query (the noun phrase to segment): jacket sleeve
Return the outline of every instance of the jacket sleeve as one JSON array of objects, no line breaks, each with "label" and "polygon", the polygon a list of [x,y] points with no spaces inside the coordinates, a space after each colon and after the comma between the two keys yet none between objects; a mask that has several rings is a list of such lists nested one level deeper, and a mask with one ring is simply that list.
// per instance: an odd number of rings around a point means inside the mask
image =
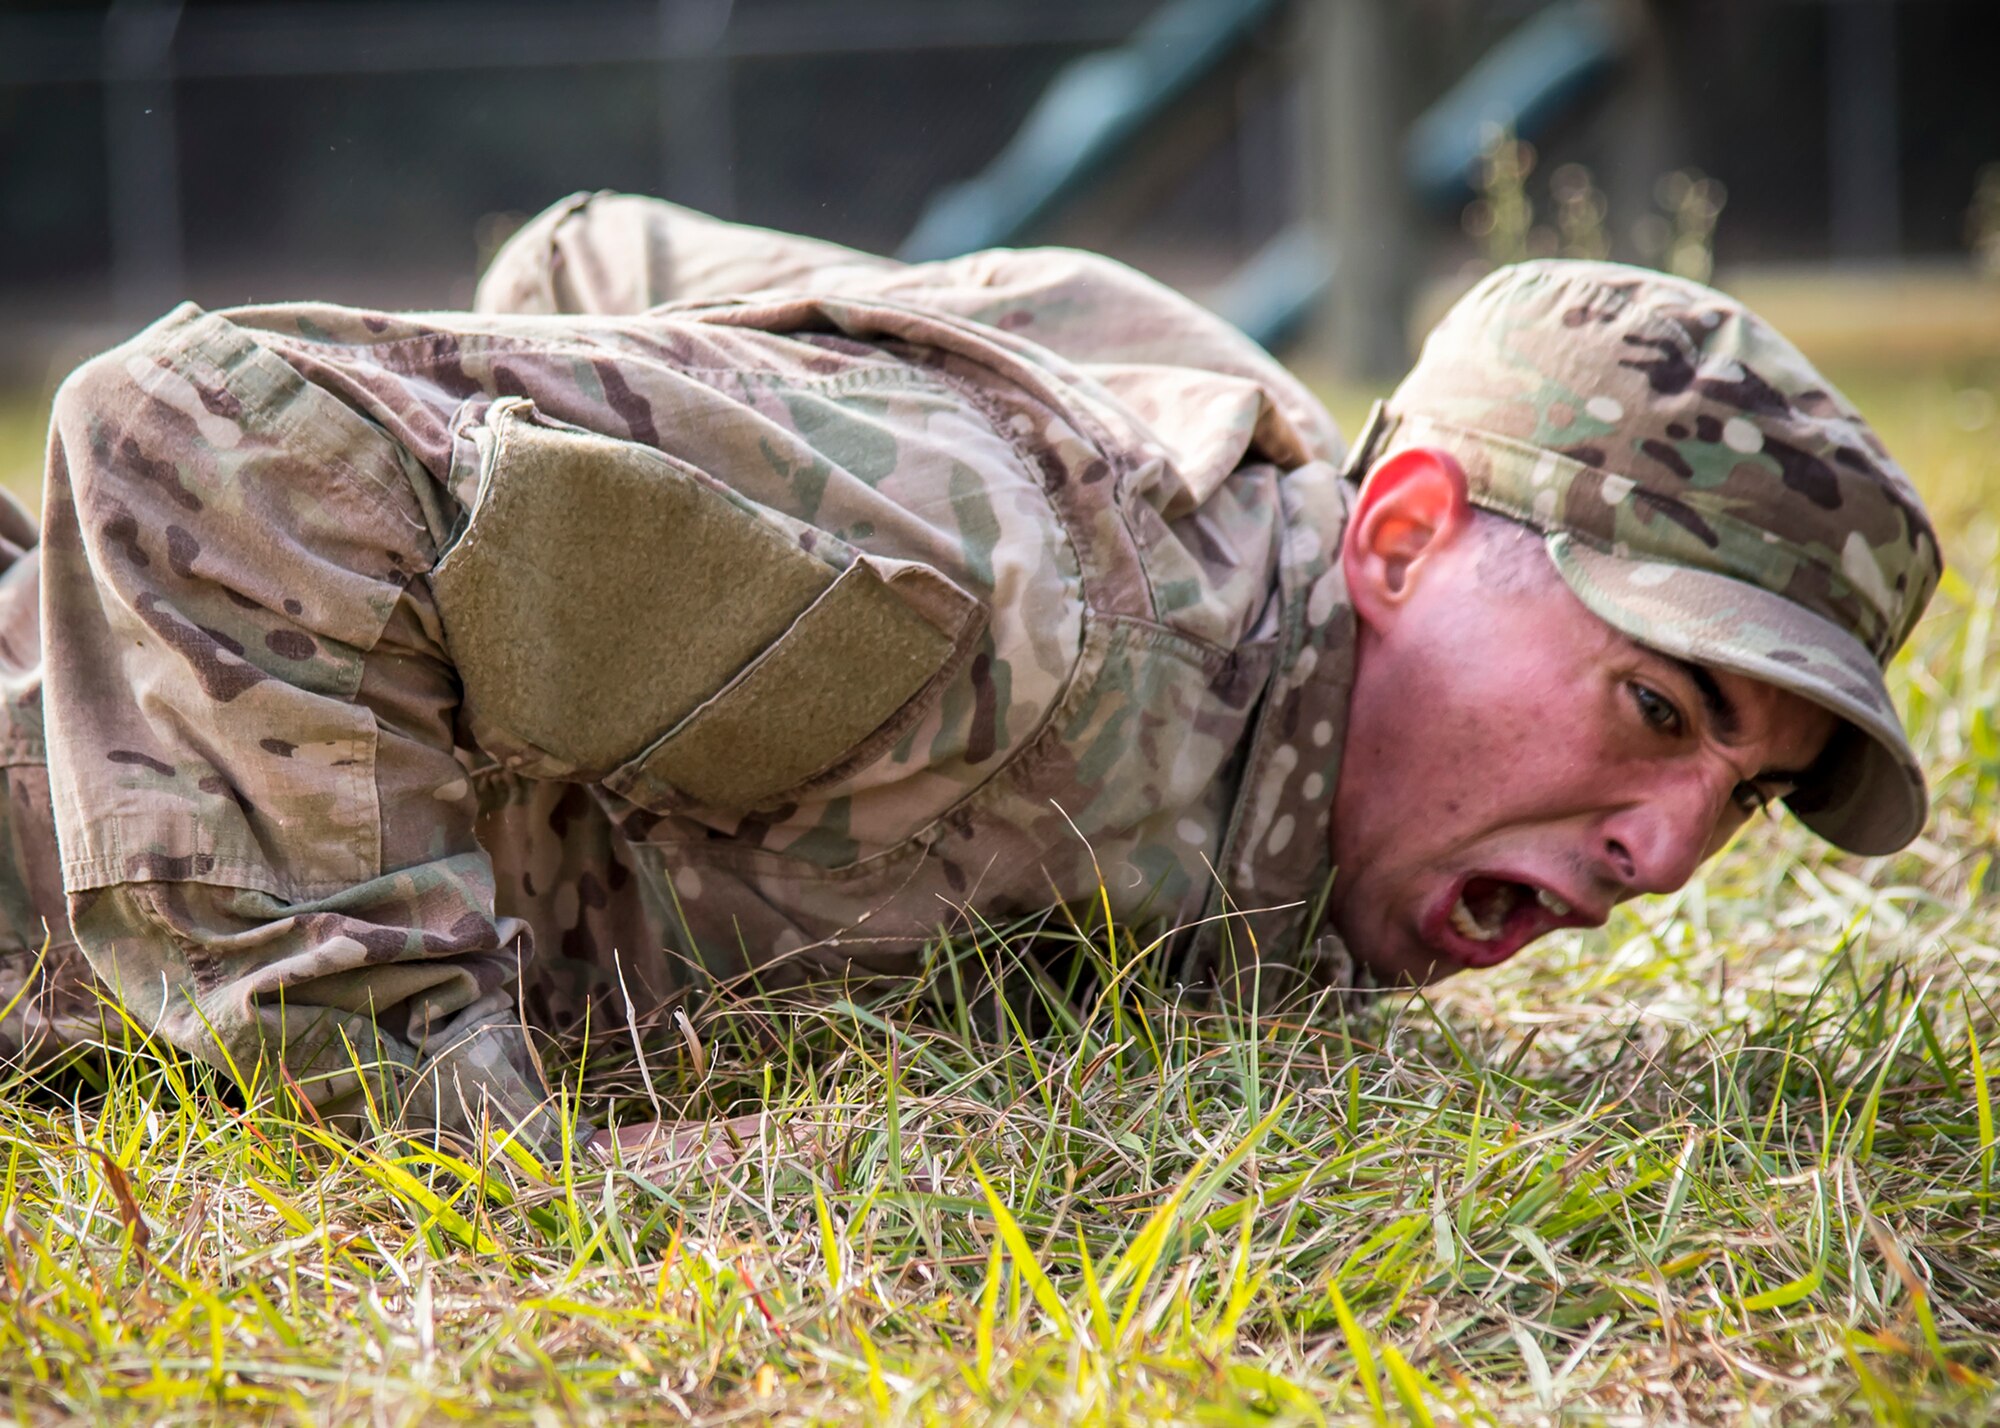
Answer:
[{"label": "jacket sleeve", "polygon": [[385,965],[371,961],[368,948],[436,942],[424,925],[467,918],[478,891],[451,887],[452,869],[432,867],[386,877],[380,883],[308,905],[283,904],[257,891],[192,880],[118,883],[75,899],[77,932],[99,966],[114,969],[120,1002],[138,1032],[155,1032],[226,1071],[248,1090],[296,1097],[327,1125],[355,1136],[381,1130],[446,1137],[468,1152],[511,1138],[545,1163],[560,1160],[565,1140],[586,1138],[594,1126],[565,1116],[546,1081],[519,1012],[505,959],[467,952]]},{"label": "jacket sleeve", "polygon": [[851,278],[902,270],[903,264],[820,240],[722,221],[661,200],[633,195],[603,192],[573,194],[534,218],[503,245],[479,281],[473,309],[480,313],[632,315],[671,302],[704,301],[773,289],[825,289]]},{"label": "jacket sleeve", "polygon": [[436,560],[435,537],[408,455],[384,432],[226,321],[186,308],[72,375],[56,397],[45,510],[43,587],[49,768],[71,922],[90,964],[139,1026],[224,1069],[255,1091],[284,1081],[324,1114],[455,1134],[471,1142],[512,1130],[539,1156],[560,1155],[567,1128],[553,1110],[513,1006],[523,929],[496,914],[491,864],[475,838],[476,798],[453,748],[458,689],[423,573]]},{"label": "jacket sleeve", "polygon": [[709,302],[775,289],[888,299],[969,320],[1054,353],[1147,414],[1154,434],[1179,451],[1211,446],[1220,407],[1237,408],[1250,395],[1257,443],[1266,457],[1286,466],[1344,459],[1345,444],[1332,418],[1310,390],[1248,337],[1183,295],[1124,264],[1098,254],[1066,249],[992,250],[929,263],[907,264],[821,240],[722,221],[659,199],[604,192],[574,194],[534,218],[502,247],[478,285],[475,310],[494,313],[632,315],[666,303]]}]

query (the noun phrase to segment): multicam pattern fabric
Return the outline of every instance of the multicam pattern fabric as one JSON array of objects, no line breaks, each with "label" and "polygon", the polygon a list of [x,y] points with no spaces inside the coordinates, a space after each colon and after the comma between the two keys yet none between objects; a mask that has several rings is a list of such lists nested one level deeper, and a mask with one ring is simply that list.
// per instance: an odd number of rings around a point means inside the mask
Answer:
[{"label": "multicam pattern fabric", "polygon": [[1358,464],[1414,444],[1444,447],[1462,458],[1477,503],[1550,533],[1550,551],[1577,593],[1597,614],[1647,645],[1791,689],[1839,714],[1864,737],[1841,740],[1827,770],[1788,801],[1806,824],[1838,844],[1865,853],[1899,849],[1923,827],[1928,796],[1880,673],[1910,633],[1942,574],[1940,548],[1917,493],[1868,425],[1793,346],[1727,295],[1690,282],[1616,264],[1544,261],[1499,270],[1464,297],[1431,334],[1419,360],[1354,452]]},{"label": "multicam pattern fabric", "polygon": [[35,1067],[55,1062],[82,1044],[122,1040],[117,1011],[102,998],[65,914],[50,798],[41,696],[40,554],[34,520],[12,498],[0,492],[0,781],[0,959],[0,1060]]},{"label": "multicam pattern fabric", "polygon": [[[281,1074],[332,1118],[395,1116],[470,1140],[511,1131],[546,1156],[579,1127],[555,1113],[524,1029],[618,1024],[705,980],[747,975],[777,988],[912,971],[937,930],[1095,896],[1100,874],[1121,921],[1206,924],[1189,965],[1270,991],[1298,973],[1347,974],[1336,942],[1312,938],[1351,672],[1353,629],[1336,553],[1347,510],[1338,434],[1311,398],[1239,333],[1125,268],[1074,252],[996,253],[912,268],[713,222],[646,200],[601,196],[561,204],[501,255],[475,314],[389,314],[310,305],[175,314],[73,374],[56,399],[41,554],[50,776],[70,925],[94,969],[138,1023],[260,1085]],[[633,687],[574,688],[578,706],[605,711],[577,736],[536,722],[560,649],[499,636],[493,583],[443,579],[456,551],[503,550],[561,603],[564,571],[670,508],[714,538],[696,545],[661,527],[662,559],[564,616],[577,640],[642,673],[653,649],[720,669],[744,641],[768,641],[737,676],[677,688],[646,737],[597,738],[632,717]],[[769,788],[745,773],[694,781],[675,750],[766,748],[829,737],[854,740]],[[897,629],[909,696],[881,725],[835,653]],[[547,480],[638,493],[621,505],[543,500]],[[728,601],[698,604],[722,549],[741,565]]]}]

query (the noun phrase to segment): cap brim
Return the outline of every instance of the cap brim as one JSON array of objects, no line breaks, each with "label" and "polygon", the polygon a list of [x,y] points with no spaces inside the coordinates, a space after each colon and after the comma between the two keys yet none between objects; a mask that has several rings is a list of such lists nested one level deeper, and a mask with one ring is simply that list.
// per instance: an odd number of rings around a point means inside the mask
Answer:
[{"label": "cap brim", "polygon": [[1603,552],[1561,531],[1546,536],[1548,552],[1573,592],[1592,612],[1639,643],[1685,660],[1753,678],[1797,694],[1842,718],[1853,733],[1838,736],[1815,770],[1811,786],[1796,790],[1785,802],[1807,827],[1841,848],[1868,855],[1896,852],[1917,836],[1928,818],[1928,792],[1877,664],[1864,646],[1844,629],[1775,593],[1713,572]]}]

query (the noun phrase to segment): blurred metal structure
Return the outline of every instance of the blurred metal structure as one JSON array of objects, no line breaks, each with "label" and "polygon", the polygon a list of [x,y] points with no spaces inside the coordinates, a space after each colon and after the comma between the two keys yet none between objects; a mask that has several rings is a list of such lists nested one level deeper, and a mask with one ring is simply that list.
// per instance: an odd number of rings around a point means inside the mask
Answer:
[{"label": "blurred metal structure", "polygon": [[[0,15],[0,86],[101,83],[114,302],[120,316],[154,313],[185,290],[175,96],[180,81],[374,75],[646,63],[659,66],[660,190],[722,216],[735,211],[732,60],[1055,42],[1103,47],[1062,70],[1010,142],[980,175],[939,192],[904,244],[904,256],[923,258],[1028,239],[1089,193],[1231,56],[1293,10],[1294,77],[1308,89],[1302,209],[1218,291],[1217,302],[1261,340],[1275,343],[1301,327],[1324,293],[1333,295],[1343,366],[1384,369],[1400,355],[1400,301],[1409,262],[1404,186],[1392,156],[1402,144],[1389,0],[1185,0],[1079,5],[1037,0],[1000,5],[948,5],[929,0],[877,0],[863,7],[790,0],[739,6],[732,0],[574,0],[561,6],[460,0],[183,7],[181,0],[116,0],[103,15]],[[1422,192],[1457,192],[1489,118],[1532,130],[1596,76],[1612,51],[1602,0],[1557,0],[1441,101],[1413,129],[1402,163]],[[1334,252],[1345,252],[1344,272],[1334,277]]]},{"label": "blurred metal structure", "polygon": [[1469,198],[1490,126],[1531,138],[1602,85],[1629,52],[1631,35],[1619,8],[1602,0],[1557,0],[1529,19],[1476,63],[1466,75],[1412,124],[1403,145],[1403,163],[1410,183],[1419,196],[1433,207],[1453,210]]},{"label": "blurred metal structure", "polygon": [[[1324,297],[1331,297],[1332,356],[1349,371],[1386,375],[1404,359],[1403,313],[1414,264],[1406,187],[1440,209],[1464,202],[1492,126],[1532,136],[1590,94],[1622,57],[1628,34],[1610,0],[1558,0],[1525,23],[1417,119],[1404,140],[1396,9],[1388,0],[1316,0],[1294,31],[1294,62],[1303,75],[1311,117],[1303,182],[1307,212],[1287,226],[1210,297],[1216,308],[1260,341],[1271,346],[1300,330]],[[901,257],[921,260],[1023,241],[1046,228],[1135,152],[1153,128],[1285,6],[1278,0],[1169,0],[1121,46],[1073,61],[1050,83],[1014,138],[979,175],[938,192],[901,248]]]},{"label": "blurred metal structure", "polygon": [[1397,0],[1322,0],[1305,18],[1308,120],[1303,182],[1308,214],[1332,252],[1329,294],[1304,336],[1319,358],[1356,379],[1389,378],[1402,370],[1407,356],[1404,324],[1417,265],[1408,196],[1398,157],[1409,102]]},{"label": "blurred metal structure", "polygon": [[1283,0],[1168,0],[1123,45],[1072,62],[1051,83],[1007,147],[976,178],[944,188],[933,199],[899,252],[907,260],[920,261],[1018,242],[1086,190],[1142,136],[1280,8]]},{"label": "blurred metal structure", "polygon": [[[189,10],[174,37],[173,74],[186,79],[401,73],[497,68],[527,68],[718,57],[739,59],[969,47],[1009,47],[1032,42],[1109,43],[1124,39],[1153,6],[1141,0],[1126,4],[1064,4],[1049,0],[1017,0],[1010,4],[951,5],[915,0],[873,0],[864,7],[786,0],[736,8],[719,0],[567,0],[558,6],[523,0],[438,0],[417,6],[389,0],[307,0],[287,5],[205,5]],[[104,17],[96,13],[0,14],[0,85],[72,83],[99,78],[106,39]]]}]

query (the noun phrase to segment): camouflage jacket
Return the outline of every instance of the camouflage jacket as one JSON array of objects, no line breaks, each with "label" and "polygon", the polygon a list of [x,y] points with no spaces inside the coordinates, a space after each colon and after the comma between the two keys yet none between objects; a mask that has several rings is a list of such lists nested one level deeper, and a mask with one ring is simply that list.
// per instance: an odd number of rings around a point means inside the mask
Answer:
[{"label": "camouflage jacket", "polygon": [[[1348,697],[1353,631],[1337,558],[1346,509],[1338,437],[1319,405],[1253,344],[1185,300],[1109,261],[1073,252],[995,252],[914,268],[702,219],[651,201],[600,197],[559,204],[502,254],[475,314],[390,314],[302,304],[209,314],[187,306],[73,375],[56,398],[40,555],[19,559],[0,596],[41,584],[44,654],[11,670],[12,775],[39,759],[42,718],[69,924],[91,965],[137,1022],[245,1077],[279,1069],[331,1115],[394,1096],[413,1123],[468,1135],[506,1123],[546,1155],[561,1136],[520,1026],[621,1023],[691,982],[751,975],[768,988],[910,972],[938,932],[1105,894],[1121,922],[1204,926],[1188,950],[1197,971],[1271,984],[1311,962],[1309,915],[1328,880],[1326,831]],[[17,948],[63,923],[42,865],[49,795],[31,772],[10,781]],[[32,650],[34,600],[13,597],[7,640]]]}]

